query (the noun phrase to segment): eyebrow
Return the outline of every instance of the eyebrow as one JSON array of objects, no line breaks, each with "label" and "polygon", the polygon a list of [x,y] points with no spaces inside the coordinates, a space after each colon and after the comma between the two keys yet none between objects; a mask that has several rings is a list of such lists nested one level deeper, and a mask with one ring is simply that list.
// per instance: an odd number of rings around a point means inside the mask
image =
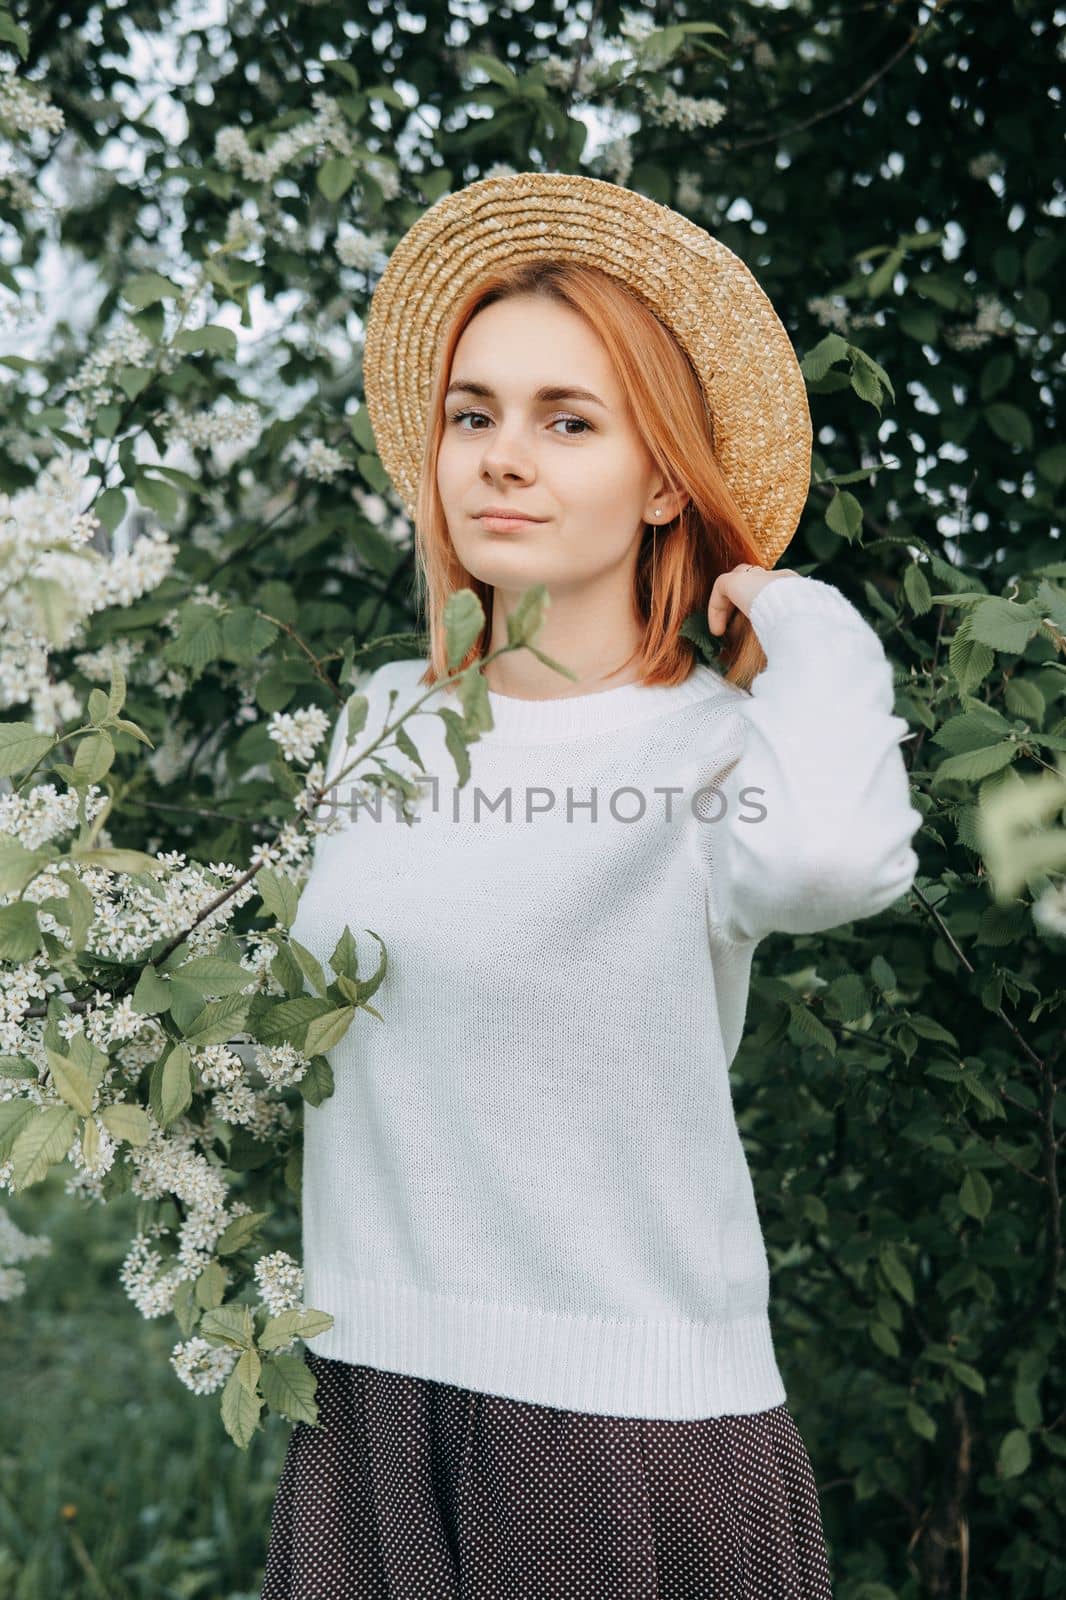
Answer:
[{"label": "eyebrow", "polygon": [[[572,386],[547,385],[537,390],[533,396],[534,402],[549,402],[570,399],[575,399],[592,403],[608,410],[606,404],[595,394],[585,389]],[[477,381],[457,379],[451,382],[446,391],[446,398],[454,392],[462,391],[486,399],[497,399],[496,393],[488,386]]]}]

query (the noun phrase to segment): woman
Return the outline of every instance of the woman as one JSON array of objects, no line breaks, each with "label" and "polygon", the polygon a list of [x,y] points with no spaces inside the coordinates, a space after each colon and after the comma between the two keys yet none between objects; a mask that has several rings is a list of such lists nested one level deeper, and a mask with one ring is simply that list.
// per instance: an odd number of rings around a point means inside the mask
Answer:
[{"label": "woman", "polygon": [[[759,1597],[823,1600],[832,1590],[814,1477],[776,1364],[768,1315],[768,1265],[727,1077],[743,1028],[753,947],[770,931],[811,932],[886,909],[913,882],[915,829],[888,664],[878,638],[837,588],[772,565],[792,536],[809,486],[810,422],[802,376],[783,327],[743,263],[683,217],[616,186],[569,175],[529,173],[479,182],[433,206],[398,245],[374,298],[364,360],[367,403],[382,458],[414,518],[429,657],[388,663],[367,680],[368,721],[351,748],[340,716],[326,767],[334,778],[402,710],[426,697],[394,768],[424,785],[412,818],[339,784],[341,826],[320,836],[292,934],[327,963],[348,924],[371,970],[382,939],[389,959],[374,1005],[330,1054],[336,1093],[306,1113],[303,1202],[305,1302],[334,1318],[305,1354],[317,1385],[318,1425],[295,1424],[274,1507],[263,1600],[345,1597]],[[491,659],[458,700],[450,678],[443,607],[462,588],[481,599],[486,622],[457,665]],[[704,607],[726,671],[697,663],[682,622]],[[459,783],[448,723],[464,710],[480,730]],[[549,600],[531,648],[520,645],[522,595],[540,583]]]}]

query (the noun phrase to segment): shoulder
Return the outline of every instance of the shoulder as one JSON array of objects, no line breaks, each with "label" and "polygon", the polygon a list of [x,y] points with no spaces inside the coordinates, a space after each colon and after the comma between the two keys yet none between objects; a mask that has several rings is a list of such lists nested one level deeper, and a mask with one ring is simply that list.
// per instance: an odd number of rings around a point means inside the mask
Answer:
[{"label": "shoulder", "polygon": [[699,662],[693,668],[687,683],[691,685],[696,701],[705,711],[713,712],[740,707],[750,701],[751,696],[749,691],[727,680],[715,667]]},{"label": "shoulder", "polygon": [[429,665],[426,658],[412,657],[396,659],[385,663],[373,670],[358,684],[353,687],[352,694],[363,694],[369,697],[387,696],[389,691],[394,689],[401,695],[414,692],[422,687],[419,681]]}]

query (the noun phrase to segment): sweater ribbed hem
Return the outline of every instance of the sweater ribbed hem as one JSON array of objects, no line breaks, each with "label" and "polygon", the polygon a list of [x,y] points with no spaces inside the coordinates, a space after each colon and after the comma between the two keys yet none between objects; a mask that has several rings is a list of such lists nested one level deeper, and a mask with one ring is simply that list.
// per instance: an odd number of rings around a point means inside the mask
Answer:
[{"label": "sweater ribbed hem", "polygon": [[768,1316],[764,1311],[721,1322],[613,1320],[495,1304],[398,1283],[363,1280],[315,1268],[305,1283],[304,1305],[333,1315],[333,1328],[304,1342],[315,1355],[448,1383],[490,1394],[587,1413],[666,1420],[693,1420],[729,1414],[753,1414],[786,1402],[786,1394],[776,1362]]}]

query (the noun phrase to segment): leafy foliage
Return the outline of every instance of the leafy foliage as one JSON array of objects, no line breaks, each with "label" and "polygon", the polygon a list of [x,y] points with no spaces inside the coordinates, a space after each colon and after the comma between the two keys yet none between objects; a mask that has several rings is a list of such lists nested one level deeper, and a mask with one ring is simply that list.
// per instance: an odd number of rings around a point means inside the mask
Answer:
[{"label": "leafy foliage", "polygon": [[[247,1445],[267,1409],[309,1418],[315,1403],[288,1347],[313,1328],[286,1275],[298,1229],[301,1107],[332,1092],[327,1051],[374,992],[339,945],[327,976],[291,938],[319,740],[372,667],[423,647],[411,606],[412,549],[361,405],[357,351],[373,285],[392,245],[429,203],[480,175],[530,167],[580,170],[626,184],[695,218],[752,266],[800,350],[816,425],[811,497],[787,562],[837,583],[879,628],[896,670],[896,707],[917,732],[905,747],[921,828],[921,873],[906,905],[860,925],[760,946],[734,1093],[770,1249],[777,1350],[818,1476],[839,1594],[846,1600],[963,1593],[1066,1593],[1056,1511],[1064,1495],[1063,1377],[1059,1352],[1066,766],[1066,565],[1061,537],[1061,191],[1048,129],[1061,92],[1048,0],[876,7],[732,4],[706,23],[686,5],[653,11],[429,8],[423,16],[245,0],[216,25],[189,21],[178,7],[66,3],[0,12],[0,113],[14,152],[0,189],[0,286],[23,297],[53,245],[92,271],[94,303],[72,294],[32,355],[5,355],[0,488],[10,496],[0,541],[0,775],[0,995],[3,1005],[0,1172],[17,1191],[74,1158],[77,1192],[109,1199],[127,1186],[146,1137],[198,1134],[211,1156],[192,1188],[225,1174],[215,1245],[157,1301],[147,1232],[123,1282],[146,1315],[169,1314],[200,1353],[184,1374],[218,1381],[227,1432]],[[250,1127],[218,1075],[239,1036],[304,1068],[290,1084],[255,1079]],[[145,1198],[146,1224],[180,1235],[191,1204],[176,1182]],[[151,114],[134,64],[147,43],[180,89]],[[464,689],[464,728],[477,732],[477,674]],[[469,596],[450,620],[457,642],[469,632]]]}]

